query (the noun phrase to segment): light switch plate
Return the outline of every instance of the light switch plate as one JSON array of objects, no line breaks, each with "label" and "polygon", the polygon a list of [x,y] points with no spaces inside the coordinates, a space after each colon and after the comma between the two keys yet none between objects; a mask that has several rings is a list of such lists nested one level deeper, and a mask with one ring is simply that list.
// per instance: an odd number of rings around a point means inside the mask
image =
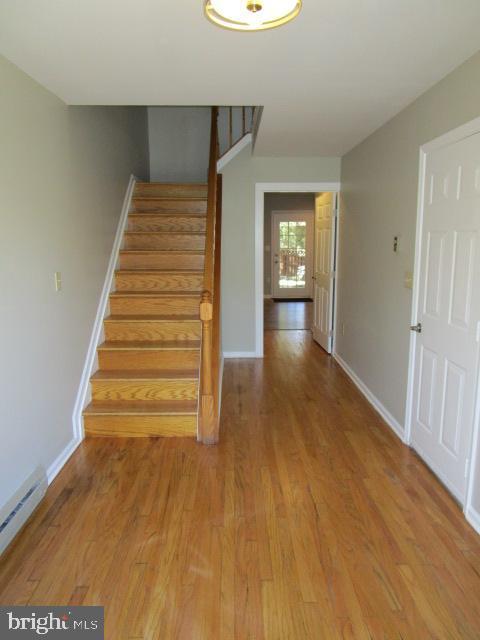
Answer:
[{"label": "light switch plate", "polygon": [[411,271],[406,271],[405,273],[404,280],[404,284],[405,288],[412,290],[413,288],[413,272]]},{"label": "light switch plate", "polygon": [[58,293],[59,292],[62,290],[62,281],[61,272],[55,272],[54,275],[55,289]]}]

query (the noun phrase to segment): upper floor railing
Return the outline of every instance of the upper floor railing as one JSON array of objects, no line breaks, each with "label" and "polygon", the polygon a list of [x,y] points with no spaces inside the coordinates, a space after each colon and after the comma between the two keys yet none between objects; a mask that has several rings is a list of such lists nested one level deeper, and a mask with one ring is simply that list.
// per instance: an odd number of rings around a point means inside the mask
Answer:
[{"label": "upper floor railing", "polygon": [[253,132],[255,124],[255,120],[257,112],[257,108],[252,106],[243,106],[241,107],[220,107],[218,111],[218,159],[223,156],[239,141],[246,135]]}]

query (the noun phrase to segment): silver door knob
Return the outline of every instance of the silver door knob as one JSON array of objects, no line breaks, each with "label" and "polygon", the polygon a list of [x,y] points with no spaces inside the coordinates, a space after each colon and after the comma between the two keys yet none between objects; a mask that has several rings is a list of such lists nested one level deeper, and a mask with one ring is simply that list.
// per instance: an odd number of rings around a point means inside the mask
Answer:
[{"label": "silver door knob", "polygon": [[410,330],[414,331],[418,333],[421,333],[422,331],[422,324],[420,323],[418,323],[415,325],[410,326]]}]

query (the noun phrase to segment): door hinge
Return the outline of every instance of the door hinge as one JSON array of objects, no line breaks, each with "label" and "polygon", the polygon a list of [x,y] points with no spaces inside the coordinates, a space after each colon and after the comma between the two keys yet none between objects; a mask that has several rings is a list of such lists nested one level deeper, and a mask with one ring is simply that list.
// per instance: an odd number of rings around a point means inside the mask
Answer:
[{"label": "door hinge", "polygon": [[418,323],[415,325],[410,326],[410,330],[415,332],[420,333],[422,332],[422,324],[420,323]]}]

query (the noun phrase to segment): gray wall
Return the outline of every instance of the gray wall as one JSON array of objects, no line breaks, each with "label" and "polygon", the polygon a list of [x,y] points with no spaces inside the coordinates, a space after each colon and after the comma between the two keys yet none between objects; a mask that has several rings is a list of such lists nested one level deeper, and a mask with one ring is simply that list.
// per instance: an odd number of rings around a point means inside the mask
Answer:
[{"label": "gray wall", "polygon": [[211,111],[209,107],[148,107],[149,148],[150,160],[150,175],[152,181],[169,182],[206,182],[208,170],[210,137],[210,125]]},{"label": "gray wall", "polygon": [[[0,374],[1,403],[0,510],[38,465],[48,468],[72,439],[72,413],[103,282],[130,173],[148,178],[147,129],[146,110],[141,108],[70,108],[0,56],[0,83],[2,87],[0,106],[0,227],[0,273],[2,297],[2,348]],[[54,287],[54,271],[62,271],[63,291],[56,293]]]},{"label": "gray wall", "polygon": [[297,211],[302,212],[309,211],[314,214],[315,210],[315,193],[266,193],[264,203],[264,295],[271,295],[271,215],[272,211]]},{"label": "gray wall", "polygon": [[[342,193],[339,279],[338,326],[345,325],[345,335],[337,331],[337,350],[339,354],[399,422],[404,426],[408,360],[409,330],[412,297],[410,290],[403,288],[405,270],[413,270],[417,202],[419,149],[420,145],[480,115],[480,54],[476,54],[345,156],[342,160]],[[400,250],[397,255],[391,250],[394,235],[400,235]],[[476,506],[480,510],[480,473],[477,484]]]},{"label": "gray wall", "polygon": [[252,157],[250,145],[242,150],[223,170],[222,254],[222,315],[223,349],[228,352],[253,352],[255,348],[255,263],[254,259],[255,239],[255,184],[263,182],[313,182],[340,181],[340,158],[282,158]]}]

